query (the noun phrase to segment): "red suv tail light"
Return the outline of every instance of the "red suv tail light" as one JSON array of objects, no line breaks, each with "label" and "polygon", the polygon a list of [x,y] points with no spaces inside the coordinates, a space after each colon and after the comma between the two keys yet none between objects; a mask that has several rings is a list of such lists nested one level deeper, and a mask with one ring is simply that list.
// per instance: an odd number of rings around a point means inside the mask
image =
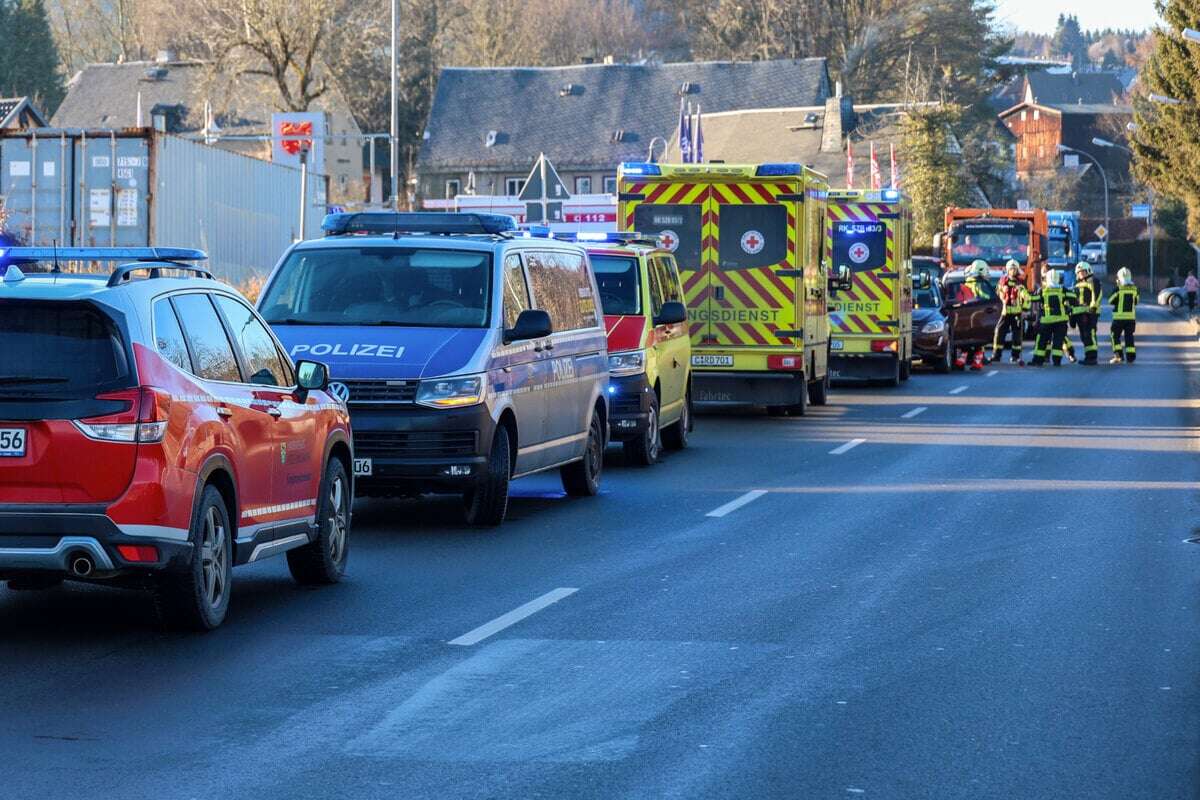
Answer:
[{"label": "red suv tail light", "polygon": [[171,400],[168,395],[151,387],[138,387],[131,389],[97,395],[96,400],[124,401],[128,404],[123,411],[108,415],[75,420],[74,424],[85,436],[99,441],[152,443],[161,441],[165,433]]},{"label": "red suv tail light", "polygon": [[153,563],[159,560],[158,550],[156,546],[140,545],[118,545],[117,550],[120,555],[126,562],[135,563]]}]

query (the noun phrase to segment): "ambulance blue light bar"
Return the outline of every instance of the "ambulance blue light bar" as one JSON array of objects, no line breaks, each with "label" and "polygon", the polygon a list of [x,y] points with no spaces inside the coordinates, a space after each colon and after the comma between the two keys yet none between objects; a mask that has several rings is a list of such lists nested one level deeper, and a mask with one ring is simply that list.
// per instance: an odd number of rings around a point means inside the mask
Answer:
[{"label": "ambulance blue light bar", "polygon": [[198,249],[163,247],[95,247],[89,248],[67,247],[13,247],[0,251],[0,256],[12,263],[27,263],[59,261],[68,262],[86,261],[91,262],[176,262],[207,261],[208,257],[206,253]]},{"label": "ambulance blue light bar", "polygon": [[637,162],[625,162],[621,164],[621,172],[626,175],[643,176],[661,176],[662,173],[659,165],[651,163]]},{"label": "ambulance blue light bar", "polygon": [[322,229],[327,237],[358,234],[381,235],[394,234],[428,234],[449,235],[453,234],[494,235],[507,233],[517,230],[516,220],[508,215],[485,213],[437,212],[361,212],[328,214],[323,220]]},{"label": "ambulance blue light bar", "polygon": [[756,175],[761,177],[782,176],[798,176],[803,174],[803,165],[796,163],[770,163],[759,165],[756,171]]},{"label": "ambulance blue light bar", "polygon": [[658,242],[655,236],[634,231],[579,231],[580,232],[557,233],[556,238],[583,244],[641,244],[657,246]]},{"label": "ambulance blue light bar", "polygon": [[881,200],[885,202],[898,202],[901,198],[901,194],[899,190],[895,189],[885,189],[881,191]]}]

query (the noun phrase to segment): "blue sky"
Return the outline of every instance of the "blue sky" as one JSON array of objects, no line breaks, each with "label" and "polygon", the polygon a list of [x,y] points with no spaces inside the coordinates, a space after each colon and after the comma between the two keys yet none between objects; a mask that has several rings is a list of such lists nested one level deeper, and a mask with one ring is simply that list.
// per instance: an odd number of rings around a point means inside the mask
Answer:
[{"label": "blue sky", "polygon": [[1070,3],[1041,0],[997,0],[997,18],[1020,29],[1038,33],[1052,33],[1060,13],[1072,14],[1078,17],[1083,29],[1120,28],[1147,29],[1158,21],[1153,0],[1080,0]]}]

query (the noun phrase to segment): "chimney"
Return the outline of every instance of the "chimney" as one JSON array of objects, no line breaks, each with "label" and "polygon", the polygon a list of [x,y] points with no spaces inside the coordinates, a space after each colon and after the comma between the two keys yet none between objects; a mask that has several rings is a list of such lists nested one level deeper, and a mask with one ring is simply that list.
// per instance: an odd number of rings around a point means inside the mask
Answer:
[{"label": "chimney", "polygon": [[851,98],[843,95],[841,81],[835,84],[835,96],[826,99],[822,136],[820,151],[828,153],[841,153],[843,149],[843,141],[853,128],[853,118],[854,114]]}]

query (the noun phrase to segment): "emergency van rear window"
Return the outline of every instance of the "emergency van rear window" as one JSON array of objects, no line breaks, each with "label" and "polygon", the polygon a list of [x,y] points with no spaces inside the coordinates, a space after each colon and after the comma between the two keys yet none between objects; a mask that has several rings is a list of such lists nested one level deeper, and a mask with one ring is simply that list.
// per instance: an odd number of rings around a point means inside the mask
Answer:
[{"label": "emergency van rear window", "polygon": [[374,246],[303,249],[292,252],[258,305],[269,324],[362,325],[442,327],[484,327],[488,324],[492,273],[492,255],[484,251]]},{"label": "emergency van rear window", "polygon": [[787,208],[782,205],[721,205],[719,212],[719,260],[722,269],[751,269],[787,263]]},{"label": "emergency van rear window", "polygon": [[699,268],[701,257],[701,205],[639,204],[634,211],[634,228],[639,232],[657,235],[662,245],[674,253],[681,269],[694,270]]},{"label": "emergency van rear window", "polygon": [[884,223],[876,221],[869,222],[840,220],[833,223],[834,267],[848,266],[852,272],[868,271],[886,266],[886,232]]},{"label": "emergency van rear window", "polygon": [[592,254],[589,258],[598,285],[603,313],[610,315],[640,315],[640,290],[638,260],[632,257]]},{"label": "emergency van rear window", "polygon": [[112,320],[93,306],[82,303],[38,303],[3,301],[0,305],[0,342],[3,348],[3,357],[0,361],[0,396],[34,395],[55,398],[92,397],[98,393],[132,385],[132,373],[123,337]]}]

